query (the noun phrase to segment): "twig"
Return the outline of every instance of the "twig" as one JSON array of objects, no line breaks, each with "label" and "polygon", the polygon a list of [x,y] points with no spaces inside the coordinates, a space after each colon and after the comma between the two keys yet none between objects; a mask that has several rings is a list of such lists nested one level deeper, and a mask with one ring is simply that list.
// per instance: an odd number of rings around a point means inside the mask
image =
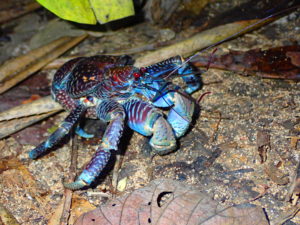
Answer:
[{"label": "twig", "polygon": [[[41,6],[41,5],[36,2],[32,2],[25,4],[20,5],[16,5],[15,2],[12,2],[14,5],[11,4],[10,8],[6,8],[0,9],[0,24],[11,20],[23,15],[30,12],[35,10],[42,7]],[[6,3],[9,4],[9,3],[10,2]]]},{"label": "twig", "polygon": [[50,112],[39,115],[27,117],[22,118],[8,121],[4,121],[0,122],[0,139],[1,139],[22,129],[33,124],[46,118],[58,112],[58,110],[56,111],[50,111]]},{"label": "twig", "polygon": [[124,156],[119,154],[116,155],[116,160],[113,170],[112,181],[113,193],[116,193],[117,191],[118,178],[119,172],[120,169],[123,161]]},{"label": "twig", "polygon": [[[237,36],[250,30],[266,23],[266,21],[257,24],[253,26],[248,29],[246,28],[258,22],[260,20],[249,20],[247,21],[242,21],[224,25],[219,26],[203,32],[199,33],[188,39],[166,47],[162,48],[158,50],[145,55],[141,57],[136,60],[135,66],[139,67],[149,65],[163,60],[170,57],[178,55],[186,56],[191,54],[200,49],[202,49],[213,44],[219,43],[228,38],[232,38]],[[240,31],[244,29],[243,33]]]},{"label": "twig", "polygon": [[57,111],[62,110],[62,106],[52,100],[51,96],[47,96],[26,104],[20,105],[12,108],[6,111],[0,113],[0,121],[8,120],[25,117],[34,115],[38,115],[52,111]]},{"label": "twig", "polygon": [[216,135],[218,131],[219,127],[220,124],[222,119],[222,115],[221,112],[217,111],[216,112],[218,113],[219,117],[218,121],[216,125],[213,133],[210,139],[210,142],[214,142],[216,138]]},{"label": "twig", "polygon": [[[76,176],[77,163],[78,151],[77,139],[77,135],[74,135],[71,142],[71,162],[69,170],[69,182],[75,181],[74,180]],[[61,225],[65,225],[68,224],[68,220],[70,216],[70,212],[72,201],[72,197],[73,191],[65,188],[65,193],[64,191],[65,197],[65,201],[64,203],[62,215],[60,219],[60,223]]]},{"label": "twig", "polygon": [[209,95],[207,94],[211,94],[211,92],[209,91],[207,92],[206,92],[199,96],[199,98],[195,101],[199,104],[200,103],[204,96]]},{"label": "twig", "polygon": [[84,55],[71,55],[73,56],[61,57],[56,59],[51,62],[44,67],[43,69],[57,69],[61,67],[62,65],[68,61],[78,57],[82,57]]},{"label": "twig", "polygon": [[252,202],[264,196],[267,192],[270,187],[264,184],[260,185],[263,187],[263,191],[258,194],[257,196],[249,200],[249,202]]},{"label": "twig", "polygon": [[298,182],[300,181],[296,179],[299,177],[300,167],[300,161],[298,161],[296,167],[296,169],[292,177],[291,178],[291,182],[289,190],[285,198],[285,201],[289,202],[292,198],[293,202],[293,205],[296,205],[295,202],[296,201],[298,200],[299,196],[297,196],[297,194],[299,195],[299,188],[297,186],[297,180]]},{"label": "twig", "polygon": [[71,37],[64,37],[54,41],[49,44],[37,49],[33,50],[27,54],[19,57],[13,60],[6,62],[0,69],[0,82],[2,82],[0,88],[0,94],[6,91],[21,81],[25,79],[35,72],[37,71],[57,57],[87,37],[85,33],[84,35],[75,38]]},{"label": "twig", "polygon": [[300,210],[300,206],[293,206],[292,209],[289,210],[280,215],[276,220],[270,222],[272,223],[269,224],[274,225],[281,225],[288,220],[293,218],[299,211]]}]

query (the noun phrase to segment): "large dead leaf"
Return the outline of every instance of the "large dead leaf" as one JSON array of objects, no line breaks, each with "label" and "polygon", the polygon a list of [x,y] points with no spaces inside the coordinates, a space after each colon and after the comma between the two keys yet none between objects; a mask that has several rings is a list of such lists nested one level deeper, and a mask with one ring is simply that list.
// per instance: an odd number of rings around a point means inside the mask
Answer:
[{"label": "large dead leaf", "polygon": [[77,220],[76,225],[103,224],[101,225],[112,224],[124,224],[128,225],[135,224],[156,224],[161,225],[180,224],[187,224],[191,225],[196,224],[214,225],[221,224],[237,224],[250,225],[255,224],[265,225],[269,224],[262,209],[250,204],[245,204],[237,206],[227,206],[221,205],[217,202],[212,200],[207,194],[201,191],[196,187],[186,185],[186,184],[171,180],[153,180],[147,187],[133,191],[132,193],[111,201],[94,210],[84,214]]}]

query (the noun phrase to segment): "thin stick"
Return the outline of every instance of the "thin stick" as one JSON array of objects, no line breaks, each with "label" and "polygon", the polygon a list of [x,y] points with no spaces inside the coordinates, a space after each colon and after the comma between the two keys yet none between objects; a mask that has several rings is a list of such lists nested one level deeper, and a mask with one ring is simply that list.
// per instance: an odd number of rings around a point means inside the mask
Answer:
[{"label": "thin stick", "polygon": [[53,101],[51,97],[52,96],[46,96],[32,102],[14,107],[10,109],[0,113],[0,121],[9,120],[25,117],[28,117],[34,115],[38,115],[52,111],[57,111],[62,110],[62,106],[58,103]]},{"label": "thin stick", "polygon": [[118,177],[120,168],[121,168],[124,157],[123,155],[117,154],[116,157],[116,161],[113,169],[112,184],[113,189],[114,187],[113,193],[116,193],[117,191]]},{"label": "thin stick", "polygon": [[[71,163],[69,169],[69,182],[73,182],[76,176],[77,163],[78,151],[77,139],[77,135],[74,135],[71,142]],[[72,201],[72,197],[73,191],[65,188],[64,195],[65,193],[65,199],[63,208],[62,215],[60,219],[60,224],[63,225],[69,224],[68,221],[70,216],[70,212]]]},{"label": "thin stick", "polygon": [[[51,43],[38,49],[32,51],[26,55],[18,57],[14,60],[8,62],[3,65],[0,70],[0,78],[2,82],[0,88],[0,94],[6,91],[28,77],[32,74],[37,71],[50,62],[81,41],[85,39],[87,36],[86,34],[81,36],[73,38],[68,37],[64,37],[57,40]],[[18,67],[21,71],[13,71],[13,65],[17,65],[19,61],[25,60],[25,57],[28,61],[25,62],[25,67]],[[39,52],[40,57],[35,56]],[[12,73],[16,72],[16,74]],[[9,71],[9,73],[6,72]]]},{"label": "thin stick", "polygon": [[4,121],[0,122],[0,139],[1,139],[22,129],[33,124],[46,118],[58,112],[60,110],[55,110],[57,111],[52,111],[38,115],[21,118],[16,119],[8,121]]},{"label": "thin stick", "polygon": [[[9,21],[25,14],[35,10],[42,7],[41,6],[41,5],[36,2],[32,2],[24,4],[20,5],[15,3],[14,4],[13,6],[12,3],[10,8],[6,8],[0,9],[0,24]],[[9,4],[8,2],[7,4]]]},{"label": "thin stick", "polygon": [[214,142],[216,139],[216,137],[219,127],[220,124],[222,119],[222,115],[221,112],[217,111],[216,110],[217,114],[218,112],[219,118],[213,133],[210,139],[210,142]]}]

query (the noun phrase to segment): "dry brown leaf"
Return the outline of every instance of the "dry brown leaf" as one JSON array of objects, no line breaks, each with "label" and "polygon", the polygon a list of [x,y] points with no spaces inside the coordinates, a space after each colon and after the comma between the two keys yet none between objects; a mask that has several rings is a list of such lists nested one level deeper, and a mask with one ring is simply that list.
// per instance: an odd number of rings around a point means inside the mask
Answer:
[{"label": "dry brown leaf", "polygon": [[261,163],[264,163],[267,159],[267,152],[270,151],[271,147],[270,142],[270,134],[266,131],[258,131],[257,134],[257,146],[259,154],[261,159]]},{"label": "dry brown leaf", "polygon": [[64,206],[64,198],[63,198],[60,203],[55,210],[52,215],[47,224],[48,225],[56,225],[60,224],[60,219],[62,215]]},{"label": "dry brown leaf", "polygon": [[0,204],[0,224],[7,225],[19,225],[18,221],[15,218],[5,207]]},{"label": "dry brown leaf", "polygon": [[46,192],[42,193],[40,189],[37,185],[36,181],[28,169],[22,162],[15,158],[8,158],[0,160],[0,172],[3,172],[3,184],[5,186],[10,186],[11,188],[16,186],[20,187],[28,192],[30,196],[34,199],[39,203],[39,208],[34,205],[32,206],[43,215],[49,210],[49,204],[48,204],[46,199],[43,197],[45,193]]},{"label": "dry brown leaf", "polygon": [[297,148],[297,144],[300,139],[300,137],[294,136],[293,137],[289,137],[291,138],[290,145],[292,149],[296,149]]},{"label": "dry brown leaf", "polygon": [[266,165],[264,172],[265,170],[265,172],[271,180],[275,183],[279,185],[285,185],[289,183],[289,179],[287,175],[282,172],[281,170],[271,163],[267,164],[269,165]]},{"label": "dry brown leaf", "polygon": [[[69,224],[74,224],[76,219],[81,215],[92,210],[96,209],[96,207],[83,198],[78,195],[74,194],[72,199],[71,216],[70,214]],[[48,225],[55,225],[60,224],[60,221],[63,214],[64,206],[65,202],[65,198],[63,198],[60,203],[55,210],[52,215],[47,224]]]},{"label": "dry brown leaf", "polygon": [[112,224],[124,224],[128,225],[135,224],[152,224],[163,225],[176,224],[180,225],[185,224],[189,225],[198,224],[212,225],[225,224],[239,224],[250,225],[254,224],[267,225],[268,222],[262,209],[253,205],[245,204],[233,207],[221,205],[217,202],[212,200],[207,194],[192,186],[172,180],[154,180],[147,186],[141,189],[136,190],[129,194],[109,202],[94,210],[84,214],[76,221],[75,225],[103,224],[101,225]]},{"label": "dry brown leaf", "polygon": [[80,195],[73,194],[72,203],[71,213],[69,221],[69,224],[74,224],[76,219],[80,217],[82,214],[90,211],[95,209],[97,208],[88,201],[82,197],[78,196]]}]

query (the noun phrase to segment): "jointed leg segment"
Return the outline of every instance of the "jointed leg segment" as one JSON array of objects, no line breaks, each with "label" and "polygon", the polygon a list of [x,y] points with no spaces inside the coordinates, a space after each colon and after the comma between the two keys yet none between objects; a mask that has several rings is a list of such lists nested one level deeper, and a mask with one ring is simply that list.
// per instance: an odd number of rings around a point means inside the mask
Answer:
[{"label": "jointed leg segment", "polygon": [[58,129],[52,134],[50,136],[47,140],[31,151],[29,152],[29,156],[31,159],[35,159],[40,156],[47,152],[50,149],[56,146],[65,136],[69,134],[71,130],[74,126],[79,120],[86,110],[85,106],[79,105],[78,107],[71,111],[69,115],[66,118],[60,125]]},{"label": "jointed leg segment", "polygon": [[133,99],[126,102],[124,105],[128,118],[127,122],[130,128],[136,131],[145,136],[152,136],[149,143],[155,151],[159,154],[165,154],[175,149],[176,147],[176,141],[171,127],[169,123],[164,118],[162,113],[153,106],[148,103],[142,101],[137,99]]},{"label": "jointed leg segment", "polygon": [[102,141],[95,154],[90,162],[76,180],[76,181],[68,184],[64,184],[65,187],[74,190],[79,189],[87,185],[91,184],[100,173],[106,165],[109,160],[111,154],[110,150],[117,150],[117,146],[123,131],[125,114],[124,110],[122,106],[115,102],[103,101],[97,108],[97,114],[99,118],[106,121],[111,121],[106,129]]}]

